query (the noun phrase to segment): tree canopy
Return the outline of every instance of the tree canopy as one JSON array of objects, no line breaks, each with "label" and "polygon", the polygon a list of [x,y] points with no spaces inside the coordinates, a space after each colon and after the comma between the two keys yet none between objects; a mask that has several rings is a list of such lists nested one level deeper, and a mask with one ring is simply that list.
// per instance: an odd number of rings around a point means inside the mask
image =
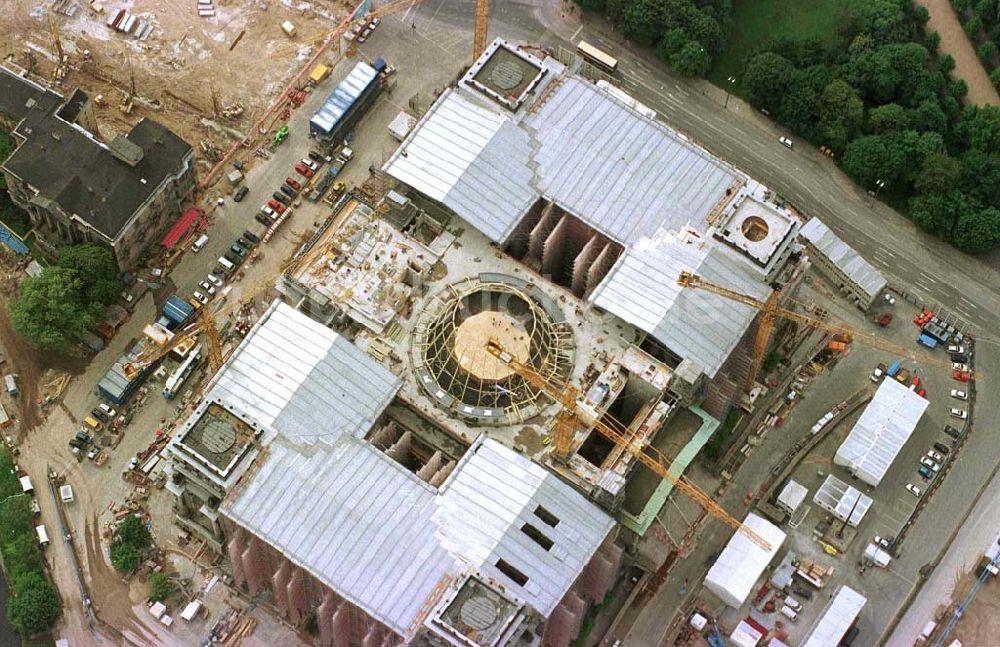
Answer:
[{"label": "tree canopy", "polygon": [[117,264],[110,248],[92,244],[83,244],[78,246],[62,248],[56,265],[45,268],[40,276],[27,278],[20,284],[18,297],[11,304],[9,311],[11,325],[18,334],[40,349],[61,351],[80,341],[83,334],[101,319],[105,307],[116,299],[120,289]]},{"label": "tree canopy", "polygon": [[23,636],[31,636],[50,629],[55,623],[61,612],[60,602],[57,592],[50,582],[42,574],[31,572],[13,579],[13,594],[8,605],[8,619]]}]

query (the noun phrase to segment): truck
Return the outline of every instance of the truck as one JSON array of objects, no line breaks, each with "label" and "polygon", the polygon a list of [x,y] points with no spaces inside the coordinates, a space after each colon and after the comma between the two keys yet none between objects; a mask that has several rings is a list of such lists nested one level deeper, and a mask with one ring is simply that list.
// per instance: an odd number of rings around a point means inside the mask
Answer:
[{"label": "truck", "polygon": [[899,371],[901,367],[901,361],[895,361],[887,368],[886,375],[889,377],[895,377]]},{"label": "truck", "polygon": [[887,366],[883,363],[879,363],[873,372],[871,376],[871,381],[876,383],[883,377],[887,374]]},{"label": "truck", "polygon": [[4,376],[5,387],[8,394],[11,396],[15,397],[19,394],[19,390],[17,384],[17,375],[12,373]]},{"label": "truck", "polygon": [[938,341],[933,337],[925,333],[920,335],[917,340],[920,344],[930,349],[936,348]]},{"label": "truck", "polygon": [[899,382],[904,384],[908,381],[910,373],[908,368],[901,368],[894,377]]},{"label": "truck", "polygon": [[168,329],[174,330],[183,325],[191,318],[195,311],[194,307],[184,299],[175,294],[169,297],[163,308],[163,315],[169,322]]}]

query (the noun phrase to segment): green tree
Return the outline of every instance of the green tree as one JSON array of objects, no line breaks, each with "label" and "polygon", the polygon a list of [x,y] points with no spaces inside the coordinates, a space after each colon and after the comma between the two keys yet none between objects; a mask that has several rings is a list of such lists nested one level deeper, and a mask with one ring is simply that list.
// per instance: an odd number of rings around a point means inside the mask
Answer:
[{"label": "green tree", "polygon": [[947,193],[931,193],[911,198],[908,205],[909,217],[922,228],[935,235],[942,238],[948,238],[956,220],[956,212],[960,205],[967,202],[967,197],[959,192],[954,191]]},{"label": "green tree", "polygon": [[938,60],[938,66],[940,70],[946,74],[952,72],[955,68],[956,64],[955,60],[951,54],[942,54]]},{"label": "green tree", "polygon": [[961,171],[961,165],[958,160],[943,152],[936,152],[930,154],[925,158],[915,181],[915,188],[922,193],[944,193],[957,187],[960,179]]},{"label": "green tree", "polygon": [[10,578],[14,578],[27,573],[40,573],[44,570],[37,540],[32,527],[28,531],[9,541],[4,543],[3,548],[4,565]]},{"label": "green tree", "polygon": [[21,283],[18,297],[10,306],[10,322],[16,332],[38,348],[50,350],[64,350],[81,339],[83,334],[98,321],[103,309],[100,304],[85,301],[83,297],[83,282],[76,271],[58,267],[48,267],[39,277],[29,277]]},{"label": "green tree", "polygon": [[940,102],[936,99],[930,99],[923,102],[916,108],[910,111],[908,114],[911,127],[919,132],[936,132],[942,134],[948,132],[948,117],[942,109]]},{"label": "green tree", "polygon": [[83,297],[86,301],[106,305],[113,304],[121,290],[121,284],[118,278],[119,269],[112,249],[108,246],[88,243],[60,248],[58,257],[57,266],[76,271],[82,281]]},{"label": "green tree", "polygon": [[837,79],[832,82],[824,89],[818,104],[818,114],[820,123],[825,139],[831,147],[838,151],[842,151],[851,137],[855,135],[859,129],[864,115],[864,106],[856,90],[843,80]]},{"label": "green tree", "polygon": [[924,40],[924,45],[929,51],[934,52],[938,50],[940,46],[941,38],[940,34],[934,30],[926,33]]},{"label": "green tree", "polygon": [[0,531],[4,542],[11,540],[22,534],[33,532],[34,525],[33,520],[34,515],[31,506],[31,495],[20,493],[3,500],[0,504]]},{"label": "green tree", "polygon": [[633,0],[625,5],[622,16],[621,28],[625,35],[643,45],[652,45],[662,36],[666,23],[666,3],[662,0]]},{"label": "green tree", "polygon": [[1000,106],[973,106],[966,110],[960,125],[960,130],[965,136],[970,147],[981,151],[992,152],[1000,150]]},{"label": "green tree", "polygon": [[176,586],[171,580],[161,573],[154,573],[149,577],[150,591],[149,599],[154,602],[160,602],[167,598],[176,590]]},{"label": "green tree", "polygon": [[1000,89],[1000,66],[991,71],[989,76],[991,81],[995,88]]},{"label": "green tree", "polygon": [[816,114],[818,99],[817,93],[807,83],[794,83],[782,97],[777,117],[779,121],[799,133],[807,139],[814,141],[821,139],[821,135],[816,125]]},{"label": "green tree", "polygon": [[970,20],[965,23],[964,28],[966,33],[971,39],[975,40],[983,29],[983,24],[981,18],[978,16],[973,16]]},{"label": "green tree", "polygon": [[997,54],[997,46],[992,40],[987,40],[977,48],[977,53],[979,57],[988,67],[992,67],[993,61]]},{"label": "green tree", "polygon": [[680,74],[691,77],[702,77],[707,74],[711,66],[711,59],[705,48],[696,41],[689,41],[675,54],[671,58],[671,65]]},{"label": "green tree", "polygon": [[136,547],[129,544],[119,542],[112,544],[110,551],[111,564],[117,569],[125,573],[131,573],[138,567],[141,556],[140,552]]},{"label": "green tree", "polygon": [[690,40],[683,30],[678,28],[666,30],[657,47],[657,54],[660,59],[669,63],[674,55],[676,55]]},{"label": "green tree", "polygon": [[987,205],[994,206],[1000,206],[1000,155],[975,149],[966,152],[960,159],[961,167],[960,187],[965,193],[976,196]]},{"label": "green tree", "polygon": [[144,549],[150,545],[151,541],[151,535],[149,530],[139,517],[133,514],[122,519],[117,528],[116,533],[116,540],[120,542],[133,546],[140,550]]},{"label": "green tree", "polygon": [[1000,211],[993,207],[982,209],[963,210],[958,215],[951,237],[953,244],[960,249],[972,253],[979,253],[988,251],[1000,244]]},{"label": "green tree", "polygon": [[773,110],[780,106],[781,99],[793,79],[795,69],[787,59],[775,53],[767,52],[754,56],[748,63],[745,68],[742,82],[754,104]]},{"label": "green tree", "polygon": [[8,448],[0,444],[0,501],[14,495],[22,492],[18,478],[15,473],[13,456]]},{"label": "green tree", "polygon": [[23,636],[32,636],[53,627],[60,614],[60,603],[58,595],[53,586],[40,573],[28,573],[13,580],[12,595],[8,605],[8,619]]},{"label": "green tree", "polygon": [[906,110],[901,106],[894,103],[889,103],[877,107],[870,110],[868,114],[868,127],[869,131],[875,134],[883,134],[895,132],[900,132],[909,128],[910,120]]}]

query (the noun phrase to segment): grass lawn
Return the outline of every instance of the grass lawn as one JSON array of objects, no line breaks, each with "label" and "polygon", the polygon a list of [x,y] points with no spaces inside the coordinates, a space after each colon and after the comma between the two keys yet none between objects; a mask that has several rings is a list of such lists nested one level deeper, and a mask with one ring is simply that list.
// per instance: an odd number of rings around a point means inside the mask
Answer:
[{"label": "grass lawn", "polygon": [[758,47],[761,42],[780,37],[803,38],[832,37],[838,9],[844,4],[842,0],[733,0],[732,26],[727,47],[717,57],[707,78],[717,85],[725,87],[727,77],[734,76],[738,79],[743,67],[743,60],[747,53]]}]

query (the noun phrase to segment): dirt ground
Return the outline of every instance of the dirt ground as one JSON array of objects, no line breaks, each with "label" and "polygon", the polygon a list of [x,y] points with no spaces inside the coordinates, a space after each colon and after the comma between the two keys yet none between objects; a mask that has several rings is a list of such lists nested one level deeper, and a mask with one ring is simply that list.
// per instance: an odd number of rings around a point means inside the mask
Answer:
[{"label": "dirt ground", "polygon": [[[104,140],[127,130],[144,116],[158,120],[195,146],[202,171],[210,165],[211,155],[206,156],[199,146],[206,139],[221,151],[238,142],[312,52],[310,43],[333,29],[348,10],[346,3],[335,0],[297,2],[268,0],[215,0],[215,17],[199,18],[195,2],[162,2],[155,0],[105,1],[103,13],[95,13],[81,1],[73,17],[52,13],[64,52],[69,56],[70,72],[58,89],[65,94],[79,85],[93,97],[103,95],[104,103],[97,115]],[[0,57],[22,66],[26,65],[25,48],[33,50],[39,75],[50,79],[56,56],[47,16],[47,4],[41,0],[6,0],[0,4],[0,28],[9,36],[0,43]],[[116,31],[106,24],[121,8],[156,26],[145,41]],[[129,68],[134,76],[137,99],[134,110],[126,116],[117,108],[130,85]],[[213,86],[219,111],[239,103],[244,106],[243,114],[236,118],[216,117],[213,105]],[[296,38],[288,38],[280,27],[286,19],[296,27]],[[89,51],[92,61],[85,61],[84,52]]]},{"label": "dirt ground", "polygon": [[[972,604],[966,609],[953,634],[949,638],[949,642],[957,638],[963,645],[978,646],[995,645],[1000,631],[1000,577],[991,577],[977,594]],[[953,600],[962,600],[967,595],[975,581],[974,574],[969,573],[964,576],[956,586],[953,596]]]},{"label": "dirt ground", "polygon": [[941,35],[940,51],[949,54],[955,59],[956,67],[952,73],[952,77],[964,79],[968,85],[968,93],[966,100],[969,104],[981,105],[985,104],[1000,105],[1000,96],[991,82],[974,49],[963,29],[948,0],[917,0],[918,4],[927,8],[930,14],[930,19],[927,25],[927,30],[936,31]]}]

